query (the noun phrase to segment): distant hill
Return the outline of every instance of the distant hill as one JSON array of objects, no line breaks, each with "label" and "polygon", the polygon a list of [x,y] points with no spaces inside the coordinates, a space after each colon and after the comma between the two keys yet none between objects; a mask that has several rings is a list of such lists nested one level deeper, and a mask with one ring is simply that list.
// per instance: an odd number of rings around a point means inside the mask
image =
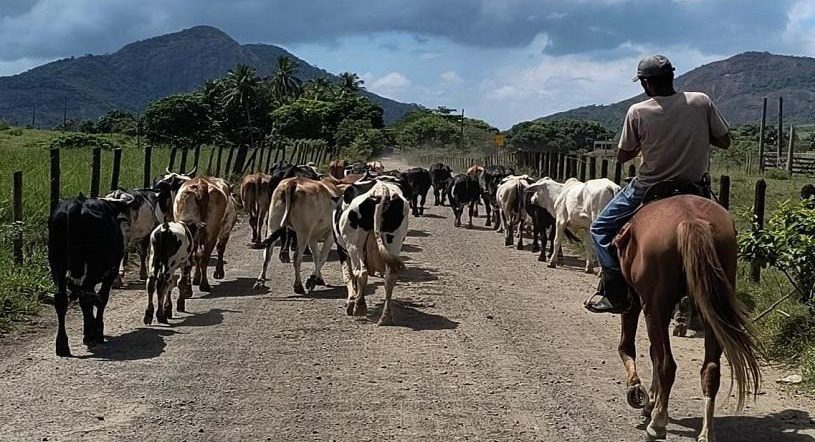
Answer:
[{"label": "distant hill", "polygon": [[[11,77],[0,77],[0,119],[19,124],[30,124],[36,103],[36,125],[47,128],[62,121],[67,99],[68,118],[76,119],[94,119],[114,109],[136,113],[143,111],[148,103],[164,96],[196,89],[208,80],[220,77],[240,63],[255,67],[261,77],[274,74],[278,55],[286,55],[296,60],[299,67],[297,74],[304,81],[319,77],[327,77],[333,81],[337,76],[312,65],[277,46],[261,44],[242,45],[220,30],[209,26],[199,26],[182,31],[128,44],[115,53],[107,55],[89,55],[52,62]],[[386,124],[391,124],[419,106],[395,101],[362,90],[361,93],[383,108]]]},{"label": "distant hill", "polygon": [[[760,122],[761,115],[762,97],[768,97],[768,125],[777,120],[777,97],[784,96],[784,123],[815,123],[815,58],[777,55],[757,52],[746,52],[727,59],[701,66],[676,78],[677,90],[705,92],[713,98],[725,118],[733,125]],[[569,119],[592,120],[619,132],[628,106],[646,98],[644,94],[614,104],[599,106],[586,106],[546,116],[540,120]]]}]

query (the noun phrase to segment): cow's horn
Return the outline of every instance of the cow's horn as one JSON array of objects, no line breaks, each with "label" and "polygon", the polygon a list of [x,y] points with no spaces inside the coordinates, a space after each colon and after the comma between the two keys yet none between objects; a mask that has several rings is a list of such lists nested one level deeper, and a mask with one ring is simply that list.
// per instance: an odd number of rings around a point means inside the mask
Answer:
[{"label": "cow's horn", "polygon": [[185,174],[185,175],[190,177],[194,177],[197,171],[198,167],[196,164],[191,171],[186,173]]},{"label": "cow's horn", "polygon": [[172,174],[171,169],[170,171],[169,167],[165,167],[166,174],[168,175]]}]

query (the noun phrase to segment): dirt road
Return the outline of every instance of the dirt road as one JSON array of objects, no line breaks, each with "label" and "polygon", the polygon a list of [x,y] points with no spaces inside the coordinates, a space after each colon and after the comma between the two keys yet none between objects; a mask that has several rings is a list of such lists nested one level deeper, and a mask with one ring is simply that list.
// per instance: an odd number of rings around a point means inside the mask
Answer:
[{"label": "dirt road", "polygon": [[[637,412],[625,406],[622,370],[616,351],[619,327],[616,317],[587,314],[580,305],[595,283],[595,277],[581,273],[578,260],[558,269],[548,269],[530,252],[506,248],[500,235],[480,227],[472,230],[454,229],[449,207],[430,207],[425,218],[413,218],[404,251],[409,269],[397,286],[393,327],[376,327],[383,291],[379,283],[368,319],[353,319],[344,314],[345,291],[336,261],[329,262],[324,274],[330,286],[305,297],[292,294],[292,266],[272,261],[268,293],[252,294],[250,288],[261,266],[262,252],[246,248],[250,236],[246,223],[239,224],[227,251],[227,277],[208,294],[197,293],[188,303],[189,312],[173,320],[171,328],[140,324],[146,302],[142,289],[120,291],[113,294],[106,322],[108,342],[91,354],[81,345],[80,312],[75,308],[69,312],[69,338],[75,358],[63,359],[53,356],[54,327],[51,310],[24,334],[0,344],[0,440],[86,440],[249,441],[464,440],[621,441],[644,440]],[[782,375],[766,367],[764,393],[739,416],[733,416],[732,403],[718,411],[717,432],[720,441],[813,441],[812,401],[779,390],[773,381]],[[675,352],[680,369],[672,398],[668,441],[694,440],[702,407],[698,373],[702,339],[674,339]],[[642,332],[639,343],[641,375],[650,376],[646,345]],[[406,167],[395,158],[387,158],[387,168]],[[721,398],[726,395],[729,378],[725,376]]]}]

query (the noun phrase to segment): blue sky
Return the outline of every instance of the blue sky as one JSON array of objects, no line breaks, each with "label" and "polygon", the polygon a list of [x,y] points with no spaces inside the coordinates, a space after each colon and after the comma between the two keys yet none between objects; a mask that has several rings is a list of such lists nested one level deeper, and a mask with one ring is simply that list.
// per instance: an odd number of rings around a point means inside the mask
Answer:
[{"label": "blue sky", "polygon": [[441,105],[460,109],[504,129],[517,122],[586,104],[607,104],[639,93],[638,85],[631,83],[637,60],[644,54],[660,52],[672,59],[680,74],[699,65],[749,50],[815,57],[815,0],[371,0],[264,1],[260,0],[3,0],[0,15],[0,75],[10,75],[54,59],[91,53],[110,53],[129,42],[201,24],[215,25],[243,43],[268,43],[281,45],[307,61],[333,72],[352,71],[360,74],[369,90],[401,101],[414,102],[430,107]]}]

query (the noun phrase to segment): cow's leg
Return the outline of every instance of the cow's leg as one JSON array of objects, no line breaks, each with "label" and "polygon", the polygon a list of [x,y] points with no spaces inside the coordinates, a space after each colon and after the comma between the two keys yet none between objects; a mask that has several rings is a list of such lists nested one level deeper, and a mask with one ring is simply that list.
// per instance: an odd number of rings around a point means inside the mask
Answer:
[{"label": "cow's leg", "polygon": [[322,248],[320,249],[320,253],[319,260],[315,261],[315,284],[319,286],[325,286],[325,282],[322,276],[321,271],[328,259],[332,245],[335,243],[333,236],[329,235],[323,242]]},{"label": "cow's leg", "polygon": [[506,211],[500,211],[500,216],[502,223],[507,228],[504,230],[505,242],[505,246],[509,246],[513,245],[514,226],[510,224],[508,220],[506,219],[507,215]]},{"label": "cow's leg", "polygon": [[550,257],[548,266],[551,268],[557,267],[558,261],[558,255],[557,251],[559,251],[562,244],[563,239],[566,226],[565,221],[557,220],[555,226],[554,251]]},{"label": "cow's leg", "polygon": [[269,244],[264,250],[264,260],[261,272],[256,281],[253,287],[253,290],[259,290],[265,286],[267,269],[273,253],[273,245]]},{"label": "cow's leg", "polygon": [[700,442],[711,442],[715,441],[715,436],[713,428],[715,405],[715,399],[720,386],[720,360],[722,352],[721,346],[717,340],[710,327],[706,327],[705,332],[705,359],[702,367],[701,374],[702,391],[704,398],[704,413],[702,427],[697,440]]},{"label": "cow's leg", "polygon": [[470,229],[474,226],[472,221],[474,213],[475,205],[472,201],[469,205],[469,217],[468,221],[467,228]]},{"label": "cow's leg", "polygon": [[463,211],[463,207],[460,208],[456,203],[451,202],[452,209],[454,213],[454,227],[460,227],[461,224],[460,219],[461,215]]},{"label": "cow's leg", "polygon": [[146,259],[148,255],[150,238],[150,235],[146,235],[140,242],[140,247],[139,251],[140,257],[140,267],[139,276],[140,280],[146,280],[148,276],[148,272],[146,263]]},{"label": "cow's leg", "polygon": [[[321,269],[324,248],[319,248],[319,242],[315,239],[311,239],[308,245],[315,253],[313,256],[313,260],[315,268],[313,272],[306,281],[305,288],[308,294],[318,285],[325,285],[320,272]],[[318,284],[318,278],[323,284]],[[325,243],[322,244],[325,246]]]},{"label": "cow's leg", "polygon": [[365,293],[367,285],[368,275],[367,269],[362,265],[356,272],[356,297],[353,312],[354,316],[367,316],[367,305],[365,299]]},{"label": "cow's leg", "polygon": [[[555,236],[556,230],[554,221],[553,221],[547,225],[544,230],[544,246],[540,256],[538,260],[542,262],[546,261],[547,256],[551,257],[555,252]],[[548,255],[545,253],[547,241],[549,244],[549,250]]]},{"label": "cow's leg", "polygon": [[104,312],[109,299],[111,289],[115,280],[115,276],[112,273],[110,276],[106,277],[101,284],[99,292],[96,298],[96,307],[95,324],[96,328],[95,339],[95,343],[100,344],[104,344]]},{"label": "cow's leg", "polygon": [[591,235],[589,229],[586,229],[584,233],[584,248],[586,252],[586,261],[585,272],[589,274],[594,274],[594,261],[595,259],[594,254],[594,250],[592,246],[592,242]]},{"label": "cow's leg", "polygon": [[307,243],[303,237],[299,237],[297,244],[297,249],[295,250],[294,263],[294,278],[293,289],[294,293],[302,295],[307,294],[303,286],[301,278],[301,267],[303,255],[306,247]]},{"label": "cow's leg", "polygon": [[422,194],[421,193],[421,197],[419,211],[420,216],[424,216],[424,212],[427,194],[427,192],[426,192]]},{"label": "cow's leg", "polygon": [[79,299],[80,306],[83,314],[83,343],[87,346],[91,346],[95,343],[96,325],[94,314],[95,299],[96,295],[93,292],[93,287],[87,288],[83,287]]},{"label": "cow's leg", "polygon": [[224,267],[224,260],[223,258],[228,241],[231,235],[227,234],[219,238],[216,246],[217,256],[216,268],[213,276],[215,280],[220,280],[224,278],[225,274]]},{"label": "cow's leg", "polygon": [[286,228],[285,227],[281,237],[281,249],[279,253],[279,259],[281,263],[289,263],[291,262],[289,250],[290,249],[293,233]]},{"label": "cow's leg", "polygon": [[58,320],[58,330],[56,338],[55,347],[56,355],[62,357],[70,357],[71,353],[69,347],[67,333],[65,327],[65,317],[68,309],[69,299],[64,287],[60,288],[54,296],[54,305]]},{"label": "cow's leg", "polygon": [[260,236],[258,226],[258,219],[257,214],[254,213],[254,210],[250,209],[248,216],[248,220],[252,233],[252,240],[251,240],[253,244],[257,244],[260,240]]},{"label": "cow's leg", "polygon": [[199,290],[207,292],[211,290],[211,287],[208,281],[207,273],[207,269],[212,252],[216,243],[216,238],[207,238],[207,241],[204,245],[201,256],[199,258],[200,275],[201,281],[199,285]]},{"label": "cow's leg", "polygon": [[434,206],[437,206],[442,205],[444,204],[440,204],[440,197],[439,192],[440,194],[438,187],[435,185],[433,185],[434,201]]},{"label": "cow's leg", "polygon": [[396,283],[397,276],[391,269],[387,269],[385,273],[385,298],[382,312],[379,320],[378,325],[382,326],[393,325],[392,309],[391,305],[392,299],[392,293]]},{"label": "cow's leg", "polygon": [[180,283],[179,284],[179,295],[176,308],[178,312],[182,312],[186,311],[185,304],[185,300],[192,297],[192,285],[190,275],[193,265],[192,261],[187,263],[182,267]]},{"label": "cow's leg", "polygon": [[[143,321],[146,326],[152,323],[153,318],[155,310],[153,302],[153,296],[156,290],[157,281],[155,275],[150,275],[147,280],[147,294],[148,302]],[[159,292],[157,299],[159,306],[161,306],[161,297]]]},{"label": "cow's leg", "polygon": [[352,316],[353,314],[356,297],[356,280],[349,260],[347,259],[341,263],[344,282],[345,280],[347,291],[346,310],[347,316]]},{"label": "cow's leg", "polygon": [[503,211],[497,207],[493,207],[492,210],[494,215],[495,221],[495,227],[497,232],[500,233],[504,232],[505,228],[507,227],[503,221],[503,215],[502,217]]},{"label": "cow's leg", "polygon": [[516,245],[517,250],[523,250],[524,248],[523,240],[524,232],[524,219],[523,214],[521,214],[520,219],[518,226],[518,238],[517,247]]},{"label": "cow's leg", "polygon": [[[491,206],[487,198],[485,196],[483,199],[485,208],[485,212],[486,220],[485,226],[489,227],[492,226]],[[478,216],[477,211],[476,212],[476,216]]]},{"label": "cow's leg", "polygon": [[419,217],[420,215],[418,203],[419,201],[419,195],[415,194],[411,196],[410,204],[411,202],[412,215],[415,217]]}]

